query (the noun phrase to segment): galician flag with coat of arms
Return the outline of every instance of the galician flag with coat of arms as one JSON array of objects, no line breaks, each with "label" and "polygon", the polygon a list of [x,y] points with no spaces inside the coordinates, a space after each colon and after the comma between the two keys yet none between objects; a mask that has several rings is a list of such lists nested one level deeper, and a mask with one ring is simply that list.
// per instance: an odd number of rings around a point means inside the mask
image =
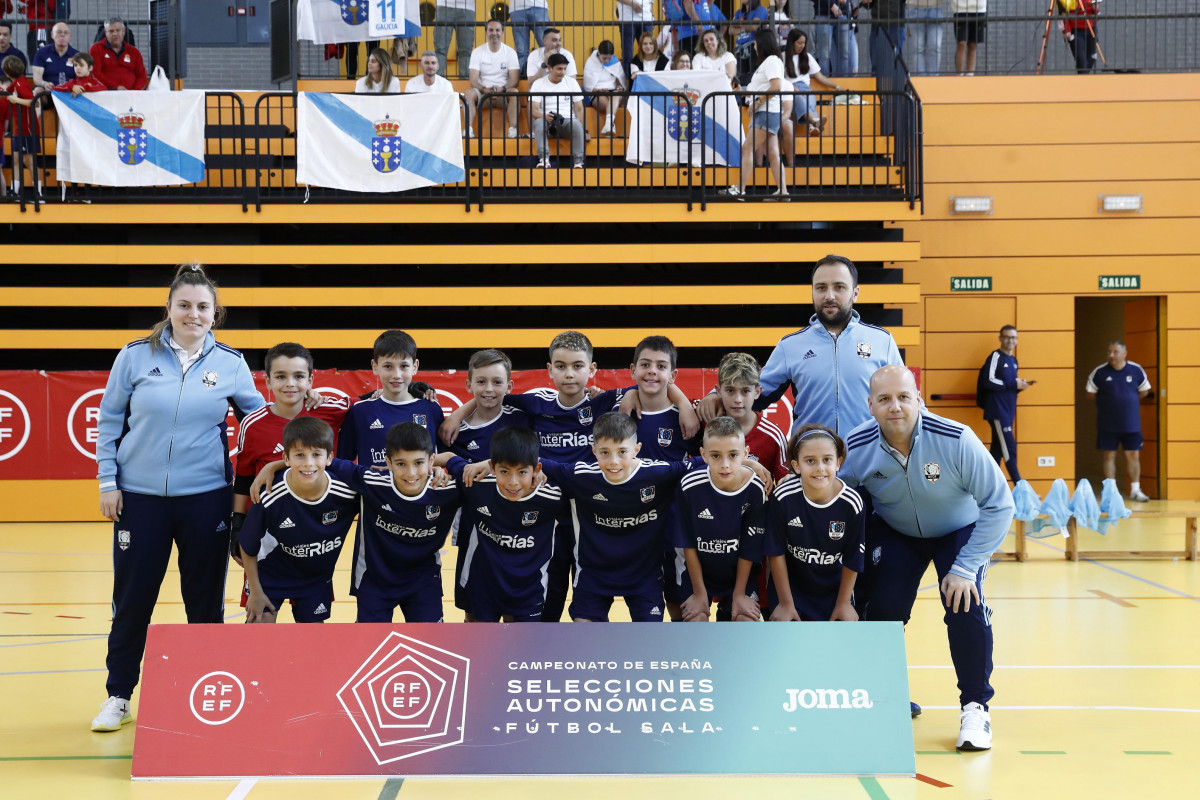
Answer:
[{"label": "galician flag with coat of arms", "polygon": [[[740,163],[740,151],[743,134],[740,109],[733,94],[719,96],[705,102],[710,93],[730,91],[730,81],[723,71],[699,70],[682,70],[636,74],[628,107],[630,115],[630,139],[626,151],[626,160],[635,163],[690,163],[694,165],[736,165]],[[674,97],[655,96],[651,93],[676,92]]]},{"label": "galician flag with coat of arms", "polygon": [[59,180],[95,185],[127,187],[189,184],[202,181],[205,176],[204,146],[205,96],[204,91],[122,92],[84,93],[76,97],[64,92],[52,92],[58,119],[56,166]]},{"label": "galician flag with coat of arms", "polygon": [[345,42],[360,42],[377,39],[417,37],[421,35],[420,0],[297,0],[297,39],[311,41],[317,44],[333,44]]},{"label": "galician flag with coat of arms", "polygon": [[297,183],[360,192],[394,192],[435,185],[465,181],[462,127],[459,112],[460,101],[458,94],[358,95],[300,92],[297,101]]}]

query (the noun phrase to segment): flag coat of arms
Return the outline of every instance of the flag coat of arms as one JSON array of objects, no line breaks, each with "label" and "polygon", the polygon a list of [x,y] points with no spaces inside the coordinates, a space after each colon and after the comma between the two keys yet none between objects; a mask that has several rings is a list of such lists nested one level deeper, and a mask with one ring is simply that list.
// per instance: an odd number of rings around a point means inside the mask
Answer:
[{"label": "flag coat of arms", "polygon": [[421,34],[419,0],[297,0],[297,39],[311,41],[317,44],[331,44],[397,37],[415,37]]},{"label": "flag coat of arms", "polygon": [[297,101],[297,183],[360,192],[393,192],[465,180],[458,94],[419,94],[392,96],[336,94],[300,92]]},{"label": "flag coat of arms", "polygon": [[[712,92],[729,92],[729,82],[723,71],[682,70],[638,74],[634,81],[629,106],[631,139],[626,151],[626,160],[635,163],[690,163],[696,165],[739,165],[742,134],[741,112],[733,95],[720,96],[704,102]],[[677,97],[649,96],[638,97],[639,93],[677,92]]]},{"label": "flag coat of arms", "polygon": [[52,92],[58,119],[56,166],[59,180],[105,186],[146,186],[190,184],[202,181],[205,175],[204,149],[205,95],[203,91],[166,92],[119,92],[87,93],[76,97],[64,92]]}]

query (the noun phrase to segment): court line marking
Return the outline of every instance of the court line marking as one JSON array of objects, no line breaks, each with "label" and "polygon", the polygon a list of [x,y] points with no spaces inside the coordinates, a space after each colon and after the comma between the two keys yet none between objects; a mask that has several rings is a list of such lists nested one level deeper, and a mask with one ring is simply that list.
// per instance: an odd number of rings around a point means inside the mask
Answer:
[{"label": "court line marking", "polygon": [[871,800],[890,800],[883,787],[879,784],[878,780],[872,777],[860,777],[857,779]]},{"label": "court line marking", "polygon": [[36,756],[14,757],[0,757],[0,762],[44,761],[94,760],[131,760],[133,755],[92,755],[70,756]]},{"label": "court line marking", "polygon": [[1125,750],[1123,754],[1132,755],[1173,755],[1172,751],[1137,751]]},{"label": "court line marking", "polygon": [[390,778],[385,781],[377,800],[396,800],[404,782],[404,778]]},{"label": "court line marking", "polygon": [[47,642],[39,642],[16,644],[10,644],[0,645],[0,649],[7,648],[11,648],[46,645],[87,641],[98,639],[108,638],[108,634],[98,634],[100,635],[89,636],[85,637]]},{"label": "court line marking", "polygon": [[49,670],[27,671],[5,672],[0,673],[0,677],[7,676],[71,673],[77,673],[92,672],[107,671],[107,668],[87,668],[85,669],[71,669]]},{"label": "court line marking", "polygon": [[246,797],[257,782],[257,779],[245,779],[240,781],[233,790],[227,797],[226,800],[242,800]]},{"label": "court line marking", "polygon": [[[1079,561],[1088,563],[1155,587],[1181,597],[1195,601],[1200,602],[1200,598],[1155,582],[1090,558],[1080,558]],[[1062,548],[1056,547],[1037,539],[1032,539],[1034,543],[1061,553],[1066,551]]]},{"label": "court line marking", "polygon": [[914,776],[917,780],[938,788],[952,788],[953,785],[925,775],[918,773]]},{"label": "court line marking", "polygon": [[1125,598],[1118,597],[1103,591],[1095,589],[1088,589],[1088,591],[1100,598],[1110,601],[1120,606],[1125,607],[1135,608],[1137,607],[1134,603],[1128,602]]}]

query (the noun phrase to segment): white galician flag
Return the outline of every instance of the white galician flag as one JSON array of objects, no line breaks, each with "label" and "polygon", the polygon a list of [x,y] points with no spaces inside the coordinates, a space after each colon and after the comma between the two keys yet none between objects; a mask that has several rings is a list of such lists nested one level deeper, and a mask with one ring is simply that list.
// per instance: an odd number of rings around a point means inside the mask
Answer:
[{"label": "white galician flag", "polygon": [[203,181],[205,174],[204,149],[205,91],[142,92],[87,92],[76,97],[64,92],[52,92],[58,119],[56,166],[59,180],[106,186],[147,186],[188,184]]},{"label": "white galician flag", "polygon": [[300,92],[297,101],[297,183],[360,192],[393,192],[464,181],[463,139],[458,94],[362,95]]},{"label": "white galician flag", "polygon": [[398,37],[415,37],[421,35],[420,0],[297,0],[297,39],[311,41],[317,44],[332,44]]},{"label": "white galician flag", "polygon": [[[740,163],[740,151],[743,133],[740,109],[733,95],[719,96],[705,102],[710,93],[730,91],[729,79],[723,71],[701,70],[682,70],[636,74],[628,107],[630,115],[630,135],[625,158],[632,163],[690,163],[696,165],[736,165]],[[677,92],[677,97],[650,96],[645,93]]]}]

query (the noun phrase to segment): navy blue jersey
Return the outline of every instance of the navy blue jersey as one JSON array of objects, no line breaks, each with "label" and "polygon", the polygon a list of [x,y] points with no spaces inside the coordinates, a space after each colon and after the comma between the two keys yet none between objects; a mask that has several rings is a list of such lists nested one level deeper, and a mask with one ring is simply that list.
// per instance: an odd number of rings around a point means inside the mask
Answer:
[{"label": "navy blue jersey", "polygon": [[[463,587],[470,585],[471,594],[483,593],[492,605],[507,611],[545,600],[547,566],[554,552],[555,532],[567,503],[560,487],[545,483],[520,500],[509,500],[500,493],[494,475],[487,475],[475,480],[470,487],[463,486],[464,520],[469,519],[472,524],[461,580]],[[462,472],[469,462],[453,457],[447,465],[448,470],[461,484]]]},{"label": "navy blue jersey", "polygon": [[653,412],[642,410],[640,418],[635,418],[638,441],[641,445],[638,456],[646,460],[677,461],[685,460],[689,454],[689,442],[685,440],[679,421],[679,409],[673,405],[663,411]]},{"label": "navy blue jersey", "polygon": [[[762,558],[767,496],[764,483],[755,475],[741,488],[731,493],[714,487],[708,469],[685,475],[675,501],[676,509],[674,530],[676,547],[695,549],[701,565],[705,587],[710,598],[730,596],[735,586],[738,560],[743,559],[758,565]],[[748,581],[748,586],[752,591],[756,582]],[[691,586],[683,586],[686,593]]]},{"label": "navy blue jersey", "polygon": [[540,458],[567,463],[579,461],[594,462],[595,458],[592,452],[594,419],[612,409],[619,401],[622,390],[609,390],[601,393],[593,400],[586,397],[577,404],[568,408],[560,404],[556,389],[540,388],[526,393],[505,395],[504,405],[523,411],[529,416],[531,428],[539,434]]},{"label": "navy blue jersey", "polygon": [[502,407],[500,416],[482,425],[473,426],[469,418],[460,423],[458,435],[450,449],[454,454],[471,462],[478,462],[490,459],[490,441],[493,435],[500,430],[509,427],[530,427],[528,414],[511,407]]},{"label": "navy blue jersey", "polygon": [[355,403],[351,408],[342,426],[338,439],[337,456],[347,460],[354,460],[365,466],[384,466],[386,462],[385,436],[387,432],[393,425],[406,422],[414,422],[428,429],[436,447],[438,429],[444,419],[444,414],[437,404],[422,398],[396,403],[380,397]]},{"label": "navy blue jersey", "polygon": [[381,472],[340,459],[333,459],[329,472],[358,491],[362,497],[360,532],[356,542],[350,594],[365,592],[380,595],[400,594],[407,582],[440,570],[440,553],[461,502],[458,484],[452,481],[440,489],[427,485],[420,495],[409,497],[397,490],[390,472]]},{"label": "navy blue jersey", "polygon": [[1149,390],[1151,386],[1144,369],[1136,362],[1128,361],[1120,371],[1106,363],[1093,370],[1088,379],[1086,386],[1088,392],[1096,395],[1098,431],[1108,433],[1141,433],[1140,406],[1140,393]]},{"label": "navy blue jersey", "polygon": [[563,464],[543,460],[542,467],[550,481],[559,485],[570,499],[577,566],[575,586],[600,595],[620,595],[644,590],[647,586],[662,585],[662,552],[670,543],[667,511],[674,500],[680,479],[690,466],[688,462],[647,461],[639,459],[630,477],[620,484],[610,483],[596,464],[583,463]]},{"label": "navy blue jersey", "polygon": [[277,475],[275,484],[263,495],[260,503],[251,506],[239,534],[239,543],[248,555],[257,558],[260,583],[268,596],[289,598],[304,595],[331,582],[337,560],[359,507],[359,496],[348,484],[330,475],[326,493],[316,501],[302,500],[292,492],[286,481],[288,469]]},{"label": "navy blue jersey", "polygon": [[1015,356],[1007,355],[998,349],[991,353],[981,367],[977,380],[977,402],[984,410],[984,419],[1012,423],[1015,419],[1018,391],[1017,384],[1018,363]]},{"label": "navy blue jersey", "polygon": [[860,574],[864,565],[865,539],[865,517],[862,498],[852,489],[845,485],[836,497],[826,505],[815,504],[803,494],[801,479],[789,479],[778,486],[767,504],[767,532],[763,553],[766,557],[785,555],[791,589],[793,596],[835,599],[839,590],[843,566]]}]

